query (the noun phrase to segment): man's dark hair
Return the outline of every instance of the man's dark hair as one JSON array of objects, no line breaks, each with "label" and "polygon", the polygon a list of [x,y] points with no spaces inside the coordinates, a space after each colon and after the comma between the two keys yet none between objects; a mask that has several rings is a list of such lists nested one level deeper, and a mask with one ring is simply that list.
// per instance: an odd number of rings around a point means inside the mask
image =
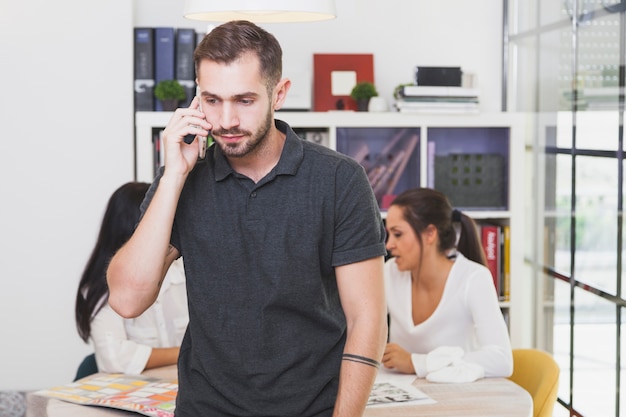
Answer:
[{"label": "man's dark hair", "polygon": [[251,22],[239,20],[225,23],[215,28],[203,38],[193,54],[197,73],[199,65],[202,60],[209,60],[220,63],[229,64],[240,58],[244,53],[253,52],[259,58],[261,74],[270,92],[282,78],[282,50],[278,41],[273,35]]}]

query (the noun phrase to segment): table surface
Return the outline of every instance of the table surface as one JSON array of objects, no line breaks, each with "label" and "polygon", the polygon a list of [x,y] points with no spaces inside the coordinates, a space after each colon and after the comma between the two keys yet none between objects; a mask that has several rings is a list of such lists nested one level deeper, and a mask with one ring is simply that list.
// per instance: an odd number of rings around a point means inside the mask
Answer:
[{"label": "table surface", "polygon": [[[413,384],[434,400],[435,404],[423,404],[408,406],[368,407],[362,417],[413,417],[417,415],[426,415],[430,417],[448,416],[477,417],[503,416],[512,417],[532,417],[532,399],[528,392],[508,379],[502,378],[487,378],[470,383],[454,384],[447,384],[431,383],[424,379],[416,378]],[[95,407],[85,407],[57,400],[50,400],[47,409],[48,417],[72,417],[138,416],[138,414],[124,411]],[[176,367],[172,366],[145,371],[145,375],[164,378],[176,377]]]},{"label": "table surface", "polygon": [[470,383],[449,384],[433,383],[418,377],[412,384],[437,402],[433,404],[422,404],[410,406],[368,407],[363,416],[368,417],[412,417],[419,415],[434,417],[444,416],[483,417],[495,416],[500,417],[532,417],[533,413],[532,399],[529,393],[513,382],[504,378],[486,378]]}]

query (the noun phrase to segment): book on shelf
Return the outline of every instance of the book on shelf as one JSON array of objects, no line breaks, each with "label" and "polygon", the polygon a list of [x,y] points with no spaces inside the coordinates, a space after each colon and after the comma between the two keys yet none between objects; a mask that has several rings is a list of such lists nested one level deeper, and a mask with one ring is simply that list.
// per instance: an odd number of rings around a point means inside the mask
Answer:
[{"label": "book on shelf", "polygon": [[151,28],[134,28],[134,35],[134,105],[135,111],[153,111],[155,102],[154,95],[153,96],[155,82],[154,75],[154,30]]},{"label": "book on shelf", "polygon": [[441,108],[427,107],[425,108],[399,108],[397,113],[408,114],[463,114],[467,115],[474,114],[479,114],[479,108],[472,108],[468,109],[464,108]]},{"label": "book on shelf", "polygon": [[502,289],[503,301],[510,301],[510,238],[510,226],[506,224],[503,228],[503,251],[502,256],[503,260],[502,277]]},{"label": "book on shelf", "polygon": [[468,87],[436,86],[406,85],[400,89],[400,95],[404,97],[449,97],[472,98],[478,98],[480,94],[480,89],[473,87]]},{"label": "book on shelf", "polygon": [[[154,29],[154,37],[155,85],[162,81],[175,79],[175,31],[173,27],[158,27]],[[163,107],[160,100],[155,100],[155,107],[156,111],[163,111]]]},{"label": "book on shelf", "polygon": [[476,113],[479,111],[479,89],[471,87],[405,85],[400,88],[399,92],[399,96],[395,103],[395,107],[401,112],[410,113]]},{"label": "book on shelf", "polygon": [[415,66],[415,78],[414,80],[416,85],[435,86],[459,86],[462,84],[463,74],[461,67],[437,66]]},{"label": "book on shelf", "polygon": [[493,224],[482,223],[484,224],[480,224],[480,238],[488,268],[492,276],[493,282],[499,298],[501,294],[501,264],[502,260],[501,245],[501,226]]},{"label": "book on shelf", "polygon": [[175,64],[175,77],[185,90],[186,98],[184,102],[179,103],[180,107],[188,107],[195,96],[195,74],[194,53],[197,38],[195,29],[185,28],[178,28],[176,31],[176,44],[175,51],[176,55]]},{"label": "book on shelf", "polygon": [[425,96],[406,96],[397,101],[404,103],[474,103],[478,105],[479,101],[477,97],[451,97],[441,96],[437,97]]},{"label": "book on shelf", "polygon": [[178,379],[163,379],[138,375],[129,375],[116,373],[112,374],[99,373],[78,380],[74,382],[39,391],[35,394],[82,405],[105,407],[129,411],[148,416],[159,417],[173,417],[178,389]]},{"label": "book on shelf", "polygon": [[163,145],[163,141],[162,137],[163,135],[164,129],[160,128],[152,128],[153,135],[152,139],[153,143],[153,171],[152,173],[153,177],[156,177],[158,170],[164,163],[163,158],[164,158]]},{"label": "book on shelf", "polygon": [[479,113],[479,106],[477,102],[465,101],[461,102],[449,101],[408,101],[398,100],[395,104],[396,108],[401,112],[443,112],[466,113]]}]

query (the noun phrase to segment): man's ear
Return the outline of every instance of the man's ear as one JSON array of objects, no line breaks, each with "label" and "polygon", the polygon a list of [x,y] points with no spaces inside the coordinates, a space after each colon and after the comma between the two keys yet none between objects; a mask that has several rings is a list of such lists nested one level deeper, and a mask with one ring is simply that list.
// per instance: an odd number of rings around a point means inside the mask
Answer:
[{"label": "man's ear", "polygon": [[283,105],[287,95],[287,93],[291,85],[291,80],[284,78],[278,82],[274,89],[273,100],[273,110],[279,110]]}]

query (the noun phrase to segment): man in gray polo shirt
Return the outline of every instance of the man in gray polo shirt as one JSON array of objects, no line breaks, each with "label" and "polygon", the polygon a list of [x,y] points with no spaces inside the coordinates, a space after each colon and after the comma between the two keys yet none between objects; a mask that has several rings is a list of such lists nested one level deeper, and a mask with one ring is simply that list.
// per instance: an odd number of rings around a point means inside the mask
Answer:
[{"label": "man in gray polo shirt", "polygon": [[[301,140],[286,123],[274,119],[274,112],[282,106],[291,82],[281,76],[282,49],[273,36],[250,22],[238,21],[220,25],[205,37],[195,52],[199,95],[188,108],[177,110],[164,132],[165,163],[144,201],[145,212],[132,238],[112,259],[108,272],[111,306],[124,317],[135,317],[151,305],[158,293],[161,280],[173,260],[183,255],[186,270],[190,319],[179,357],[179,389],[176,412],[177,417],[218,416],[362,416],[379,364],[386,340],[386,313],[382,272],[385,236],[380,213],[363,169],[353,160],[324,147]],[[210,131],[216,142],[202,159],[197,159],[201,141]],[[185,142],[186,135],[197,135],[190,145]]]}]

